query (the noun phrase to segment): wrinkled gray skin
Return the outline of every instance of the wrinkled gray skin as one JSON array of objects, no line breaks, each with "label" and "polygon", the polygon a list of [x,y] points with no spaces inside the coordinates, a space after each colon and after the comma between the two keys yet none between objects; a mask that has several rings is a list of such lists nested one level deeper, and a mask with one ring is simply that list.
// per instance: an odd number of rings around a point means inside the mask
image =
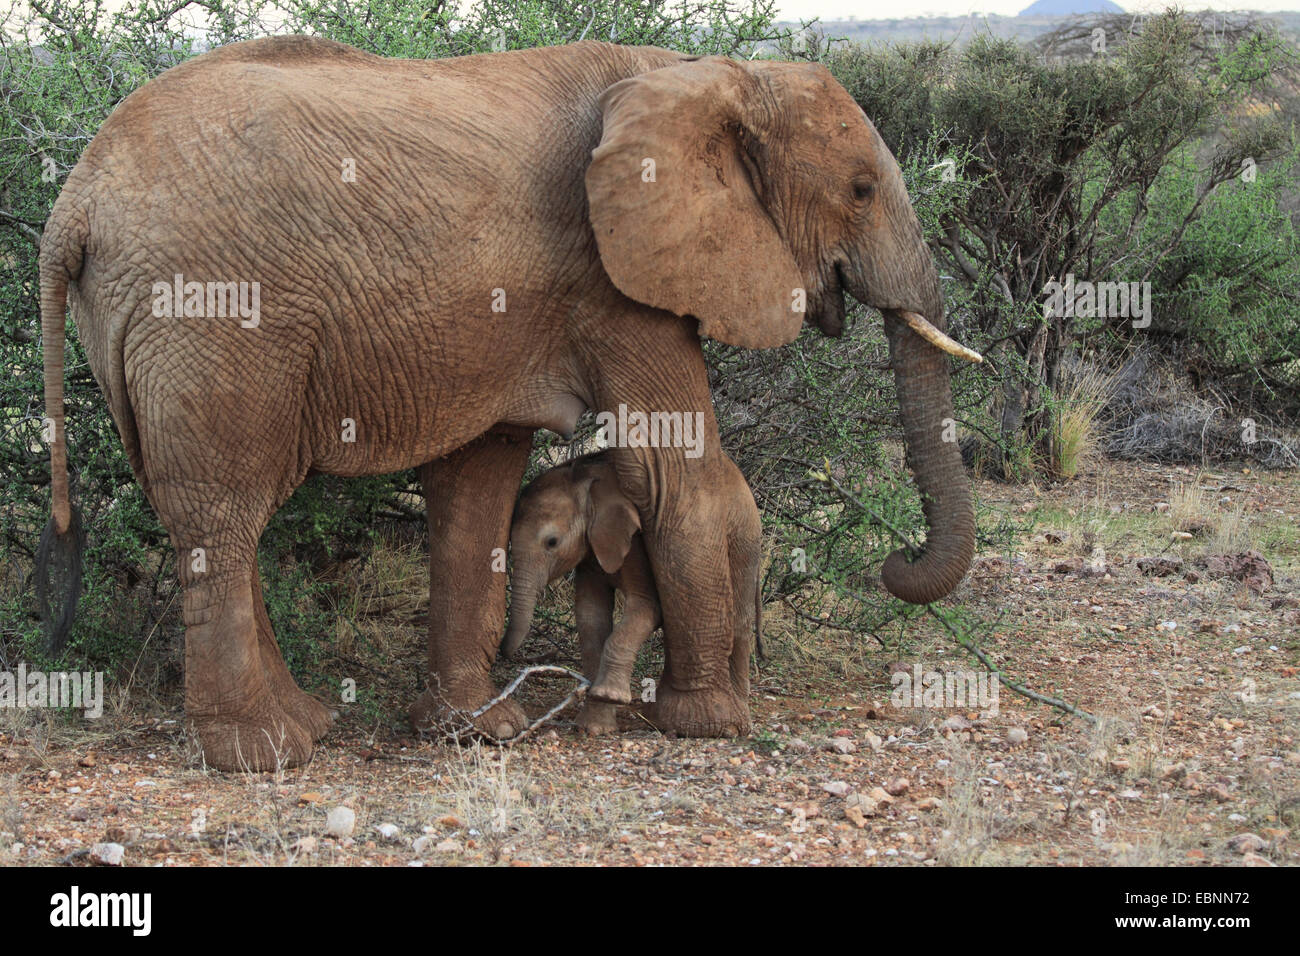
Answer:
[{"label": "wrinkled gray skin", "polygon": [[[504,626],[505,578],[492,570],[492,552],[507,547],[511,513],[537,428],[569,434],[583,410],[701,413],[704,454],[688,458],[680,447],[618,447],[613,453],[621,487],[637,509],[663,612],[666,660],[651,718],[680,735],[721,736],[747,732],[750,635],[720,512],[729,493],[700,336],[751,349],[790,343],[806,321],[832,336],[842,331],[846,292],[883,311],[907,448],[930,528],[923,555],[890,555],[881,578],[892,594],[919,603],[941,599],[963,578],[975,546],[972,502],[957,446],[941,439],[952,410],[948,359],[913,329],[945,326],[938,280],[896,162],[854,101],[821,65],[747,62],[596,43],[433,61],[386,60],[325,40],[282,36],[225,46],[166,71],[119,104],[69,175],[42,235],[40,284],[47,414],[52,420],[52,534],[74,535],[67,479],[62,392],[65,303],[120,433],[133,471],[173,541],[183,590],[187,716],[210,766],[267,770],[304,761],[330,724],[330,710],[298,689],[284,665],[266,610],[257,571],[257,542],[269,518],[311,472],[361,476],[419,466],[428,508],[431,584],[427,691],[411,710],[416,727],[432,730],[497,696],[489,673]],[[261,321],[252,329],[234,319],[157,313],[155,287],[179,274],[188,283],[258,282]],[[483,732],[508,737],[527,723],[521,708],[507,699],[474,721]]]}]

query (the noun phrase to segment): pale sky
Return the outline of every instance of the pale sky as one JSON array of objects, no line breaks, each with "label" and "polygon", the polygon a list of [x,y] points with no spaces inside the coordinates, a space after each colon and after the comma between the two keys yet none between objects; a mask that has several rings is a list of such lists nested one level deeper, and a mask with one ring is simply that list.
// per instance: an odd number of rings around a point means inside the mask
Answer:
[{"label": "pale sky", "polygon": [[[900,19],[919,16],[960,16],[974,12],[1013,16],[1031,4],[1034,0],[913,0],[909,2],[894,0],[778,0],[780,18],[789,20],[819,18],[824,20],[845,19],[854,16],[861,20],[880,19]],[[1239,0],[1235,2],[1217,2],[1213,0],[1185,0],[1179,5],[1189,10],[1213,9],[1218,10],[1233,10],[1244,9],[1264,11],[1300,10],[1300,0]],[[1170,5],[1170,0],[1114,0],[1127,11],[1158,12]]]}]

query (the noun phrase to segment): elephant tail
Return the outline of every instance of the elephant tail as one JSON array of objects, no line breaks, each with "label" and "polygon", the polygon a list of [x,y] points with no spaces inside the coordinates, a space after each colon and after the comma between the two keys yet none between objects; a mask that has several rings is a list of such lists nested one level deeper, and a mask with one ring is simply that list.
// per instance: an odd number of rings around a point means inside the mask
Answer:
[{"label": "elephant tail", "polygon": [[756,653],[759,659],[765,661],[766,657],[762,642],[762,574],[756,573],[754,592],[754,636]]},{"label": "elephant tail", "polygon": [[[51,517],[41,536],[36,556],[35,585],[38,607],[52,653],[64,647],[73,620],[80,589],[84,540],[81,518],[70,499],[64,415],[64,359],[66,311],[68,284],[80,273],[85,239],[84,230],[69,227],[67,219],[59,215],[57,205],[42,236],[40,262],[40,296],[46,417],[42,429],[51,453]],[[51,590],[61,606],[57,616],[50,611]],[[51,588],[52,578],[59,579],[59,587]]]}]

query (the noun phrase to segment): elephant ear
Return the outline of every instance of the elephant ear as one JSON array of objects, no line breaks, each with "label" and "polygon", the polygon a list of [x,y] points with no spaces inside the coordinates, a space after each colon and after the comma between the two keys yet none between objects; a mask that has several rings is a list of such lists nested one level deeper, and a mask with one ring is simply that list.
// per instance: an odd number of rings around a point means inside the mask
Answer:
[{"label": "elephant ear", "polygon": [[781,346],[795,339],[804,320],[803,283],[797,264],[762,203],[764,149],[749,116],[756,102],[764,101],[762,79],[726,58],[709,57],[642,74],[616,83],[602,93],[603,134],[585,178],[591,221],[604,268],[617,288],[633,300],[698,320],[701,334],[738,347],[761,348]]},{"label": "elephant ear", "polygon": [[639,513],[617,486],[615,481],[597,478],[590,487],[587,521],[587,538],[593,552],[602,569],[607,573],[614,573],[622,566],[630,548],[633,536],[641,529]]}]

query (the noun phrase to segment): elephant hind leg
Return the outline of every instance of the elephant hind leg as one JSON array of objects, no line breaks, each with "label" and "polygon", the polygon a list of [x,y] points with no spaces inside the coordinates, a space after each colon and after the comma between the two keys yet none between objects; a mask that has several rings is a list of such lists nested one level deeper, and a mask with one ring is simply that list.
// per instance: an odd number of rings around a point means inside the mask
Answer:
[{"label": "elephant hind leg", "polygon": [[[458,450],[421,467],[420,475],[425,494],[429,534],[430,590],[428,651],[429,687],[413,705],[409,716],[415,729],[422,733],[459,735],[467,730],[466,715],[498,695],[489,673],[504,632],[506,581],[494,558],[508,547],[511,515],[532,445],[532,430],[502,427],[486,434]],[[472,721],[476,732],[499,739],[512,737],[528,725],[527,715],[515,700],[507,698]]]},{"label": "elephant hind leg", "polygon": [[[184,617],[186,625],[185,677],[186,716],[199,741],[206,764],[222,770],[268,771],[303,763],[311,756],[312,736],[284,709],[268,680],[261,645],[248,556],[226,555],[215,549],[202,559],[211,562],[206,569],[184,575]],[[193,549],[180,549],[181,565],[194,564]]]},{"label": "elephant hind leg", "polygon": [[259,649],[265,678],[272,695],[286,714],[307,732],[313,742],[320,740],[332,725],[334,715],[324,703],[300,689],[287,668],[275,637],[265,604],[257,565],[254,561],[251,586],[257,623]]},{"label": "elephant hind leg", "polygon": [[[155,505],[178,553],[178,575],[184,592],[185,652],[185,706],[188,723],[198,738],[206,764],[221,770],[267,771],[300,764],[311,757],[314,728],[305,727],[281,701],[290,700],[299,714],[310,714],[285,688],[297,690],[283,665],[266,617],[257,576],[257,539],[273,506],[212,482],[155,481],[152,489]],[[261,638],[265,618],[266,642]]]}]

